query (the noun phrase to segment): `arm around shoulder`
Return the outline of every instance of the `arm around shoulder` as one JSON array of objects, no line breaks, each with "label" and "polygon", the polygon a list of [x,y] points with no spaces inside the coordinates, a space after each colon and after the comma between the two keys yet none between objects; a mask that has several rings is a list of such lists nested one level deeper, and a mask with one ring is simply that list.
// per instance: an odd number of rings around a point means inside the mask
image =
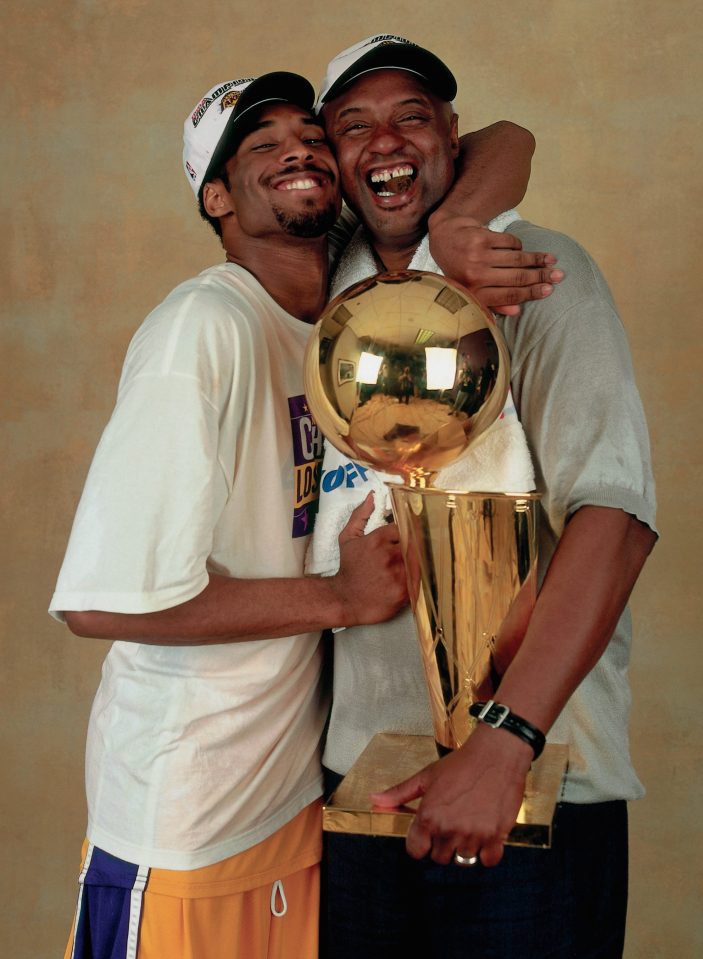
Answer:
[{"label": "arm around shoulder", "polygon": [[443,218],[455,215],[472,216],[481,223],[486,223],[502,212],[515,206],[524,198],[530,178],[532,157],[535,149],[535,139],[531,132],[510,121],[500,121],[483,129],[465,134],[460,139],[460,149],[455,183],[434,215],[434,226]]},{"label": "arm around shoulder", "polygon": [[516,205],[524,197],[529,181],[534,138],[530,132],[508,121],[501,122],[461,137],[454,184],[428,219],[430,247],[433,258],[446,275],[465,285],[479,300],[483,306],[508,315],[517,315],[521,310],[519,304],[550,295],[554,285],[562,280],[563,272],[554,269],[556,259],[551,253],[540,251],[523,252],[520,240],[511,233],[489,230],[483,225]]}]

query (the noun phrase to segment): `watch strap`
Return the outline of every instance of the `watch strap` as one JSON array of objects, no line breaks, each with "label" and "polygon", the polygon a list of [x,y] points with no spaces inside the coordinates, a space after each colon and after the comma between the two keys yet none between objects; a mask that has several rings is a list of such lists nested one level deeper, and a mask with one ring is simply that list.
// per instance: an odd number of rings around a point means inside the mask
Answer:
[{"label": "watch strap", "polygon": [[537,728],[522,717],[514,713],[505,705],[490,700],[486,702],[474,702],[469,708],[469,714],[483,723],[495,728],[502,728],[512,733],[532,747],[535,760],[542,754],[546,740],[545,735]]}]

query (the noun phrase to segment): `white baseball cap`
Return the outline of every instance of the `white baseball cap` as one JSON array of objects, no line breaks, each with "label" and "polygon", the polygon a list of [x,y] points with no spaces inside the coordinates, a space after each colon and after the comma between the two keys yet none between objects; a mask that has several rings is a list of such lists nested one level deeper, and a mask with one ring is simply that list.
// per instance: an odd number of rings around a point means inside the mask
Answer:
[{"label": "white baseball cap", "polygon": [[260,77],[227,81],[216,85],[199,101],[185,120],[183,158],[184,171],[196,197],[210,176],[234,154],[240,136],[248,127],[241,122],[244,116],[252,117],[251,111],[272,102],[288,102],[312,112],[315,94],[312,85],[302,76],[287,72],[271,72]]},{"label": "white baseball cap", "polygon": [[338,54],[329,64],[322,83],[315,109],[319,112],[323,105],[341,94],[346,87],[361,76],[372,71],[388,69],[401,69],[418,75],[439,98],[451,103],[456,95],[457,85],[453,74],[439,58],[429,51],[402,37],[390,35],[377,35],[361,41]]}]

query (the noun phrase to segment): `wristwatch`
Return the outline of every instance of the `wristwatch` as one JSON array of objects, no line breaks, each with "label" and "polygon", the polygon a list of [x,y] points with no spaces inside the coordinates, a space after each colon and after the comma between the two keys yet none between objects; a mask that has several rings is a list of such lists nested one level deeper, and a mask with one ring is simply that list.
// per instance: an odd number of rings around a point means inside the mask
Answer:
[{"label": "wristwatch", "polygon": [[486,702],[474,702],[469,708],[469,714],[493,728],[502,728],[512,733],[525,742],[533,748],[534,758],[537,759],[543,751],[546,739],[544,734],[528,721],[512,712],[508,706],[490,700]]}]

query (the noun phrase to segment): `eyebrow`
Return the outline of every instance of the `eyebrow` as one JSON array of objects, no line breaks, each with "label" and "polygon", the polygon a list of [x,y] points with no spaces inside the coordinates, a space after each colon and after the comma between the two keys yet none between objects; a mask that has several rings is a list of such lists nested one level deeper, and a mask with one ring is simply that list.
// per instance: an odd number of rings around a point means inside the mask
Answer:
[{"label": "eyebrow", "polygon": [[[319,127],[318,128],[324,131],[324,127],[322,124],[317,118],[310,116],[301,117],[303,125]],[[250,132],[254,134],[257,130],[270,128],[274,126],[276,121],[270,120],[263,120],[256,123]]]},{"label": "eyebrow", "polygon": [[[397,102],[394,106],[401,107],[408,105],[415,104],[426,107],[430,105],[430,101],[426,98],[419,96],[413,96]],[[362,112],[369,107],[361,106],[351,106],[344,109],[334,118],[339,121],[348,115]]]}]

